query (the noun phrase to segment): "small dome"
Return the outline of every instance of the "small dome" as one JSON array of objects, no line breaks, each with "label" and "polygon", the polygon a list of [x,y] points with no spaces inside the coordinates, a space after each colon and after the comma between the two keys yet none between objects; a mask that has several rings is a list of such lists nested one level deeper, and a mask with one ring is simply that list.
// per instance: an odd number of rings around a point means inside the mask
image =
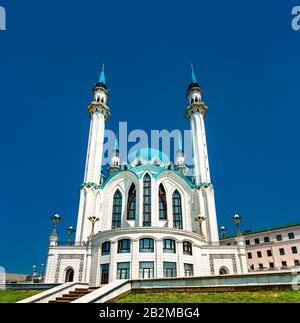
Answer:
[{"label": "small dome", "polygon": [[200,87],[198,83],[191,83],[188,88],[188,91],[192,89],[193,88],[199,88],[200,90]]},{"label": "small dome", "polygon": [[140,149],[135,151],[129,154],[128,159],[128,163],[133,163],[136,159],[140,160],[142,164],[148,164],[153,162],[153,164],[157,165],[159,160],[162,164],[167,165],[171,162],[170,161],[169,157],[164,153],[158,150],[151,148],[142,148]]},{"label": "small dome", "polygon": [[186,94],[186,96],[187,98],[191,90],[192,91],[194,89],[196,89],[200,91],[202,94],[202,91],[199,84],[196,82],[192,82],[188,87]]},{"label": "small dome", "polygon": [[100,82],[98,82],[95,86],[94,88],[102,88],[106,90],[107,91],[108,90],[106,85],[104,83]]}]

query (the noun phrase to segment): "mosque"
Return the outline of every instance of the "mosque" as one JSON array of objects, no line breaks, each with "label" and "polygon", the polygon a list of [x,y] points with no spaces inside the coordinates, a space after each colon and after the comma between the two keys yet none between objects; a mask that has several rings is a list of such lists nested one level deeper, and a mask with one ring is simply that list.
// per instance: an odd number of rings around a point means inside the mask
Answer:
[{"label": "mosque", "polygon": [[211,182],[205,128],[205,119],[208,109],[202,98],[202,91],[193,72],[191,81],[186,92],[187,106],[185,110],[185,116],[190,125],[192,136],[192,145],[194,160],[194,176],[187,176],[188,168],[185,163],[185,154],[181,149],[177,151],[175,160],[171,162],[168,156],[162,152],[150,148],[140,149],[128,158],[127,164],[121,163],[118,147],[112,153],[108,177],[104,178],[101,168],[102,164],[105,124],[111,115],[108,103],[110,93],[106,83],[103,68],[99,81],[93,88],[93,98],[87,110],[91,118],[84,181],[81,186],[75,243],[60,244],[55,229],[50,238],[45,283],[85,282],[95,287],[122,279],[138,279],[215,276],[231,274],[244,274],[248,272],[244,241],[242,237],[236,237],[234,245],[220,246],[214,194],[214,188]]}]

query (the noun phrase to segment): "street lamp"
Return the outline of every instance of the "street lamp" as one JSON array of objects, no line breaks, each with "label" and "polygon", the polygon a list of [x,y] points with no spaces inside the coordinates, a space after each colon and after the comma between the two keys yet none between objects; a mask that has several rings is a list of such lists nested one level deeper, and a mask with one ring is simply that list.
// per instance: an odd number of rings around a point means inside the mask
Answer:
[{"label": "street lamp", "polygon": [[61,222],[62,218],[57,214],[53,215],[55,216],[50,217],[50,219],[54,226],[53,228],[53,232],[52,232],[51,236],[57,237],[57,229],[56,231],[57,224]]},{"label": "street lamp", "polygon": [[221,227],[222,239],[226,238],[225,237],[225,233],[226,235],[227,229],[223,226]]},{"label": "street lamp", "polygon": [[92,226],[91,233],[90,232],[90,237],[92,237],[95,233],[94,234],[94,229],[95,225],[100,219],[95,216],[91,216],[87,219],[91,222]]},{"label": "street lamp", "polygon": [[199,215],[196,219],[195,217],[195,221],[199,224],[199,233],[201,237],[205,237],[205,236],[203,232],[202,226],[203,222],[207,219],[205,217],[200,215],[200,217]]},{"label": "street lamp", "polygon": [[236,236],[238,237],[242,235],[241,231],[240,230],[240,223],[242,219],[242,217],[237,214],[232,218],[232,220],[236,226],[237,227],[237,231]]},{"label": "street lamp", "polygon": [[36,270],[37,266],[35,265],[33,265],[32,276],[32,283],[34,283],[34,279],[36,276]]},{"label": "street lamp", "polygon": [[41,266],[40,275],[40,279],[39,277],[40,283],[43,279],[44,273],[44,265],[42,262]]},{"label": "street lamp", "polygon": [[72,237],[76,230],[71,226],[67,228],[68,238],[67,242],[67,246],[71,246],[71,243]]}]

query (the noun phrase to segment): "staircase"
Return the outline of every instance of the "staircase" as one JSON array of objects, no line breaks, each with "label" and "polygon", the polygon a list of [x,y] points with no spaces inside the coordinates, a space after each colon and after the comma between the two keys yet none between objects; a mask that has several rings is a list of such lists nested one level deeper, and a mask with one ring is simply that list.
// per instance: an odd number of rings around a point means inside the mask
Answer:
[{"label": "staircase", "polygon": [[71,302],[76,300],[100,288],[101,287],[90,287],[85,289],[83,288],[76,288],[75,291],[71,291],[67,294],[65,294],[61,297],[57,297],[56,300],[50,301],[48,302],[51,303],[56,304],[61,303],[59,304],[67,303],[71,303]]}]

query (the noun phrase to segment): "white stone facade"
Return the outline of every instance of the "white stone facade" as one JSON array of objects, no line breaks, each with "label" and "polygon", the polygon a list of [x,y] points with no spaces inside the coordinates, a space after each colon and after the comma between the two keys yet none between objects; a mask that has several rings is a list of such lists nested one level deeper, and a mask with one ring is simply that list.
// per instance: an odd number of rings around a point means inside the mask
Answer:
[{"label": "white stone facade", "polygon": [[[105,121],[109,116],[109,109],[107,105],[108,91],[105,84],[99,82],[94,89],[94,99],[89,108],[91,123],[85,174],[85,180],[81,187],[75,246],[59,246],[52,236],[49,250],[46,277],[46,283],[62,283],[70,278],[68,271],[73,271],[72,280],[79,282],[87,282],[93,287],[120,279],[158,278],[169,277],[202,276],[225,274],[239,274],[247,272],[245,249],[242,239],[234,246],[220,246],[219,239],[213,186],[210,182],[210,177],[204,121],[207,108],[201,100],[201,91],[197,83],[190,86],[187,96],[189,104],[185,112],[192,128],[195,169],[195,178],[191,179],[185,175],[184,165],[175,166],[169,161],[160,161],[161,153],[152,149],[147,149],[141,152],[133,163],[115,167],[105,181],[101,181],[101,167],[103,148]],[[92,226],[87,217],[96,216],[99,220],[95,225],[95,235],[90,236]],[[199,223],[194,220],[200,216],[205,217],[201,229]]]}]

